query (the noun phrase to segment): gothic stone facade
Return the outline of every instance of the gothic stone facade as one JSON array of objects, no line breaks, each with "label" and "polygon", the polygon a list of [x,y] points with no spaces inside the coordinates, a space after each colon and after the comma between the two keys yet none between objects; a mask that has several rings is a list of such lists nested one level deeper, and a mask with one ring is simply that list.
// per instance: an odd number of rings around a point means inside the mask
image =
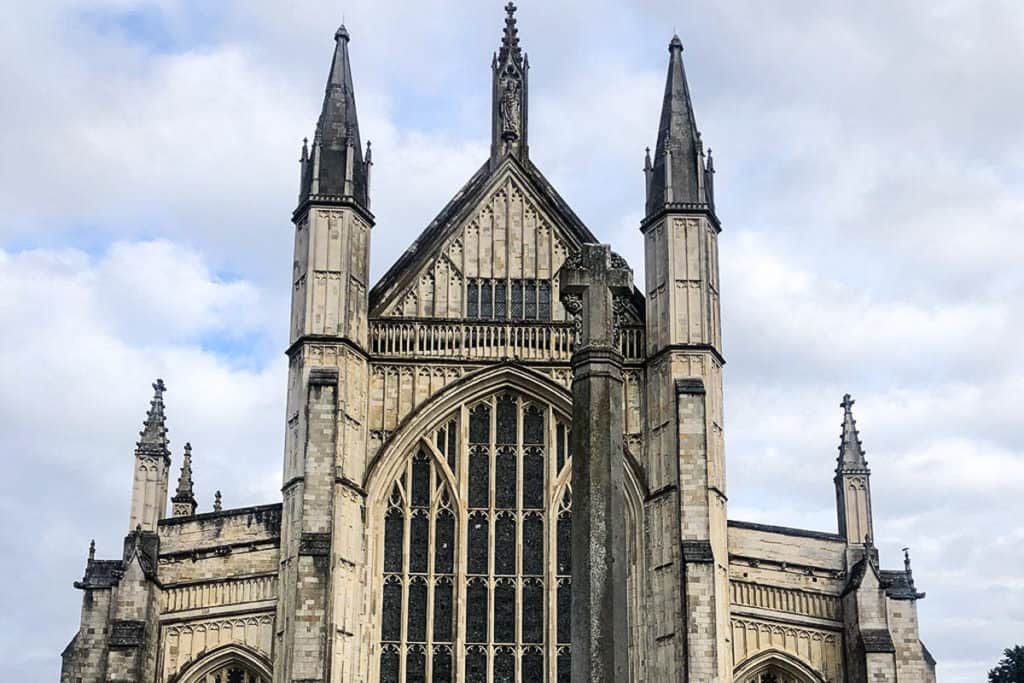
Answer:
[{"label": "gothic stone facade", "polygon": [[574,570],[572,462],[598,453],[573,453],[573,431],[611,425],[622,436],[611,480],[622,497],[613,520],[600,519],[589,489],[576,492],[577,511],[613,530],[608,577],[625,600],[600,637],[622,649],[618,680],[766,683],[934,681],[934,663],[918,636],[916,587],[909,567],[883,571],[873,539],[869,474],[847,396],[836,475],[838,534],[731,521],[726,512],[718,255],[713,162],[697,131],[678,38],[673,38],[656,148],[646,157],[647,211],[636,238],[645,241],[645,288],[618,292],[605,331],[615,348],[606,354],[609,382],[573,412],[573,357],[588,309],[561,278],[598,241],[529,159],[528,67],[510,4],[499,51],[494,57],[491,156],[375,286],[369,283],[371,153],[360,141],[345,28],[338,30],[323,109],[311,146],[303,143],[295,231],[282,502],[196,514],[191,447],[186,446],[170,517],[166,516],[171,460],[165,424],[164,385],[158,381],[137,450],[128,536],[117,560],[89,559],[79,587],[83,594],[80,628],[63,654],[62,683],[282,683],[459,681],[489,683],[580,680],[584,666],[572,660],[584,628],[572,623]]}]

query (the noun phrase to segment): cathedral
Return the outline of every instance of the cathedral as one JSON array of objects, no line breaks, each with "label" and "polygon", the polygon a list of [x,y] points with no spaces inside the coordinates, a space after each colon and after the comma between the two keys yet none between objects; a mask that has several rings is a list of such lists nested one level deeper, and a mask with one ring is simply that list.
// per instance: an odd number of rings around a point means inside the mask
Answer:
[{"label": "cathedral", "polygon": [[643,289],[635,287],[629,264],[596,238],[530,159],[529,60],[521,47],[512,3],[492,63],[491,154],[378,282],[369,282],[373,158],[357,119],[349,34],[343,25],[336,33],[323,106],[312,140],[302,144],[296,209],[281,500],[248,508],[198,511],[192,483],[202,464],[186,442],[173,469],[166,414],[173,414],[173,396],[158,379],[132,462],[134,477],[123,552],[98,560],[93,546],[76,588],[82,592],[81,624],[62,655],[61,683],[579,683],[593,681],[756,683],[894,683],[935,681],[935,662],[919,638],[916,585],[908,556],[885,570],[874,542],[870,477],[849,395],[838,406],[842,421],[834,483],[839,528],[830,533],[734,520],[727,516],[718,240],[714,162],[698,131],[678,36],[671,39],[657,142],[645,159],[646,204],[635,238],[644,242]]}]

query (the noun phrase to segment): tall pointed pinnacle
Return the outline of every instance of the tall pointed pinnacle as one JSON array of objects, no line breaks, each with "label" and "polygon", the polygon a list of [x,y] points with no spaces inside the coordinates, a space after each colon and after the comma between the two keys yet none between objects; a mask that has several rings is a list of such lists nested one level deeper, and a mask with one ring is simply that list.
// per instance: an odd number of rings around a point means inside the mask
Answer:
[{"label": "tall pointed pinnacle", "polygon": [[511,155],[525,161],[528,155],[528,79],[529,63],[526,54],[520,49],[516,13],[517,8],[513,2],[509,2],[505,7],[506,16],[500,48],[492,57],[492,143],[491,166],[496,167],[506,156]]},{"label": "tall pointed pinnacle", "polygon": [[668,206],[675,205],[685,208],[697,208],[712,209],[711,189],[707,185],[708,169],[705,165],[702,144],[697,127],[682,58],[683,45],[678,35],[674,35],[669,45],[670,58],[652,170],[649,175],[647,202],[647,216],[653,215]]},{"label": "tall pointed pinnacle", "polygon": [[867,464],[854,417],[852,413],[852,407],[855,402],[849,394],[845,394],[840,405],[844,410],[844,414],[837,466],[837,472],[862,471],[867,471]]},{"label": "tall pointed pinnacle", "polygon": [[173,512],[174,517],[194,515],[197,504],[194,494],[192,472],[192,448],[190,443],[185,444],[183,461],[175,495],[172,498]]},{"label": "tall pointed pinnacle", "polygon": [[519,42],[517,23],[515,15],[517,8],[513,2],[509,2],[505,7],[506,14],[505,25],[503,31],[502,42],[497,59],[499,63],[510,59],[517,64],[522,65],[523,57]]},{"label": "tall pointed pinnacle", "polygon": [[353,82],[348,47],[351,35],[343,24],[335,33],[335,47],[327,82],[322,111],[318,121],[309,158],[300,162],[302,177],[300,188],[300,204],[307,200],[350,201],[366,209],[368,205],[368,188],[367,169],[364,159],[356,108]]},{"label": "tall pointed pinnacle", "polygon": [[153,383],[154,394],[140,436],[135,452],[137,457],[163,457],[169,462],[170,456],[163,397],[166,388],[162,379],[158,379]]}]

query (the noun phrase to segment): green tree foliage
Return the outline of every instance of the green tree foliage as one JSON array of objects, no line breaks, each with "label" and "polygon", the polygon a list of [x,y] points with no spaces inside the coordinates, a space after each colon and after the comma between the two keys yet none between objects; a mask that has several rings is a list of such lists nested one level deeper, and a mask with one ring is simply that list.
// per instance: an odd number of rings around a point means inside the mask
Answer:
[{"label": "green tree foliage", "polygon": [[1004,650],[1004,655],[995,668],[989,671],[988,676],[989,683],[1024,683],[1024,646],[1019,645]]}]

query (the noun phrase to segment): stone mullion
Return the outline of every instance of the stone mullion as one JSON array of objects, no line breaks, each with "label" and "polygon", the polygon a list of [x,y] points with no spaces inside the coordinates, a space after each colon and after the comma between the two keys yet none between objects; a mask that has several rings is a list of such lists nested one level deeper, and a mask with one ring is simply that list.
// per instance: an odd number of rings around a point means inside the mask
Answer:
[{"label": "stone mullion", "polygon": [[[493,683],[494,643],[495,588],[496,584],[494,568],[495,556],[495,534],[496,512],[495,504],[496,488],[497,450],[496,446],[497,426],[497,395],[490,397],[490,426],[488,459],[489,463],[488,530],[488,572],[486,582],[488,599],[487,604],[487,626],[486,667],[488,683]],[[506,250],[508,241],[506,232]]]},{"label": "stone mullion", "polygon": [[408,611],[410,592],[411,525],[412,516],[411,505],[411,490],[412,478],[411,474],[413,458],[408,458],[405,466],[403,493],[403,561],[402,586],[402,602],[399,647],[399,680],[406,681],[407,660],[407,645]]},{"label": "stone mullion", "polygon": [[[556,543],[558,501],[555,499],[557,480],[559,474],[557,458],[558,448],[558,439],[557,424],[553,408],[549,405],[547,411],[547,441],[555,446],[550,451],[554,457],[546,458],[545,465],[546,470],[545,485],[543,527],[545,531],[544,567],[546,623],[542,644],[548,681],[555,681],[557,672],[557,578],[555,569],[557,560]],[[553,266],[553,248],[552,250],[552,270]]]},{"label": "stone mullion", "polygon": [[464,403],[459,410],[459,441],[457,445],[458,460],[456,478],[458,489],[453,505],[456,521],[455,537],[456,541],[456,560],[454,576],[453,594],[455,598],[454,610],[455,618],[453,637],[452,663],[455,680],[465,680],[466,635],[465,631],[466,609],[466,594],[468,555],[468,469],[469,465],[468,410]]},{"label": "stone mullion", "polygon": [[[517,397],[517,443],[515,451],[516,471],[516,507],[513,518],[516,522],[516,544],[515,587],[514,610],[513,609],[515,646],[514,667],[514,680],[520,683],[522,674],[522,620],[523,560],[524,551],[523,536],[523,488],[525,484],[524,457],[524,434],[526,405],[522,398]],[[522,245],[525,250],[525,238],[522,238]]]},{"label": "stone mullion", "polygon": [[434,601],[435,585],[436,523],[440,497],[437,492],[437,486],[438,474],[436,461],[432,459],[430,471],[430,493],[431,499],[429,511],[428,531],[427,574],[426,619],[425,632],[425,677],[427,681],[432,680],[433,650]]}]

